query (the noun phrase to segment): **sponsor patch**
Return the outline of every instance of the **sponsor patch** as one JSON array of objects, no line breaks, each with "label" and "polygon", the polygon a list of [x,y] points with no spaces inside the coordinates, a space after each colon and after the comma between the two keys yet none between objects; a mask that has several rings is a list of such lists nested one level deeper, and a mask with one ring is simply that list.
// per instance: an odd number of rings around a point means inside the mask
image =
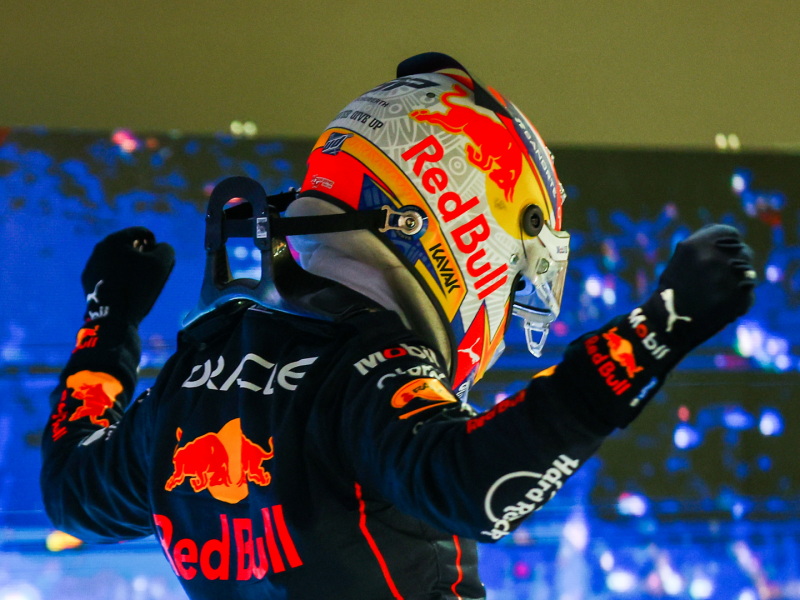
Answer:
[{"label": "sponsor patch", "polygon": [[[312,365],[319,357],[309,357],[280,366],[273,363],[256,354],[248,353],[240,361],[238,365],[229,376],[223,380],[226,363],[224,357],[220,356],[214,366],[211,360],[207,360],[202,364],[194,366],[189,376],[181,386],[185,388],[196,388],[204,386],[210,390],[227,391],[235,384],[240,388],[266,395],[272,395],[276,390],[276,385],[280,388],[290,391],[295,391],[301,379],[305,376],[306,372],[303,368]],[[249,365],[253,365],[270,372],[268,376],[257,369],[245,369]],[[243,374],[245,370],[249,371],[248,379],[256,376],[258,383],[246,380]]]},{"label": "sponsor patch", "polygon": [[617,334],[617,326],[602,334],[608,345],[609,355],[614,361],[624,368],[629,379],[633,379],[636,373],[643,371],[643,367],[637,366],[632,344],[628,340]]},{"label": "sponsor patch", "polygon": [[73,354],[78,351],[87,348],[92,348],[96,346],[98,339],[99,324],[91,328],[87,327],[81,328],[78,332],[75,347],[72,352]]},{"label": "sponsor patch", "polygon": [[674,290],[670,288],[662,291],[660,295],[664,303],[665,309],[668,314],[668,318],[666,326],[666,332],[668,333],[672,331],[674,324],[678,321],[692,322],[691,317],[678,315],[674,307]]},{"label": "sponsor patch", "polygon": [[[471,209],[479,205],[480,201],[477,195],[465,201],[457,192],[448,189],[449,179],[447,172],[436,166],[424,166],[428,163],[438,164],[444,156],[444,148],[434,135],[430,135],[404,152],[400,157],[406,162],[411,164],[413,172],[419,177],[423,188],[431,195],[441,194],[435,204],[446,224],[464,215]],[[450,231],[456,247],[466,258],[468,272],[473,278],[473,288],[481,301],[508,282],[507,264],[493,265],[489,260],[484,247],[491,234],[490,226],[483,214],[478,214]],[[419,120],[427,116],[420,113],[428,111],[413,111],[410,116]],[[449,293],[454,289],[444,284]],[[434,205],[434,201],[430,199],[429,204]]]},{"label": "sponsor patch", "polygon": [[332,189],[335,182],[332,180],[318,175],[314,175],[311,179],[312,188],[317,189],[315,188],[321,187],[327,189]]},{"label": "sponsor patch", "polygon": [[637,406],[641,401],[645,400],[650,392],[658,383],[658,377],[652,377],[650,381],[631,402],[629,406],[633,407]]},{"label": "sponsor patch", "polygon": [[425,378],[432,377],[442,381],[446,379],[446,375],[430,365],[418,365],[405,369],[397,368],[393,371],[384,375],[378,380],[377,387],[380,390],[384,389],[390,379],[399,376],[408,376],[418,378]]},{"label": "sponsor patch", "polygon": [[322,153],[335,156],[340,152],[345,141],[353,135],[334,132],[331,133],[322,150]]},{"label": "sponsor patch", "polygon": [[[168,561],[179,578],[190,580],[197,576],[210,580],[228,580],[234,578],[239,581],[245,581],[254,577],[258,580],[262,579],[269,573],[281,573],[287,570],[283,555],[290,569],[303,565],[284,518],[282,505],[261,508],[264,535],[258,536],[261,524],[254,524],[252,518],[230,518],[225,514],[220,514],[221,535],[220,539],[199,540],[188,538],[176,540],[173,546],[174,528],[172,521],[165,515],[153,514],[153,520],[159,540]],[[232,567],[235,562],[236,573],[232,573]],[[231,558],[231,548],[235,554]],[[282,557],[279,547],[284,552]]]},{"label": "sponsor patch", "polygon": [[444,289],[450,294],[456,289],[461,289],[460,282],[451,262],[441,243],[438,243],[427,250],[429,255],[436,268],[437,273]]},{"label": "sponsor patch", "polygon": [[391,404],[394,408],[403,409],[411,402],[416,399],[424,400],[432,403],[417,409],[402,414],[399,419],[403,420],[421,412],[440,406],[451,403],[456,403],[457,401],[453,394],[438,380],[433,378],[420,378],[412,381],[399,388],[392,397]]},{"label": "sponsor patch", "polygon": [[62,437],[67,433],[67,430],[63,423],[67,419],[68,415],[66,408],[66,402],[68,395],[66,389],[62,393],[60,400],[57,406],[57,410],[52,417],[52,437],[53,441],[56,441]]},{"label": "sponsor patch", "polygon": [[487,422],[492,420],[496,416],[517,405],[525,400],[525,390],[523,390],[513,396],[504,400],[485,413],[475,418],[468,421],[466,426],[468,434],[479,428],[483,427]]},{"label": "sponsor patch", "polygon": [[[271,475],[262,466],[263,461],[272,459],[274,454],[271,436],[269,440],[269,451],[247,438],[242,432],[240,419],[234,419],[225,424],[217,433],[206,433],[175,449],[173,457],[173,473],[165,484],[165,491],[172,491],[188,479],[195,494],[207,489],[214,499],[233,504],[237,503],[248,496],[248,481],[264,487],[271,483]],[[180,444],[183,432],[179,427],[176,431],[176,438]]]},{"label": "sponsor patch", "polygon": [[[602,337],[595,335],[585,341],[585,346],[592,362],[596,366],[598,374],[603,378],[607,386],[617,395],[621,395],[631,387],[629,378],[624,376],[618,378],[617,369],[618,365],[622,366],[625,374],[632,371],[634,375],[640,368],[636,365],[631,346],[629,356],[624,351],[631,343],[616,335],[613,328]],[[609,354],[602,353],[599,347],[601,339],[609,340],[610,336]],[[611,357],[610,344],[618,341],[614,338],[627,342],[627,347],[620,343],[615,348],[614,353],[617,358]],[[610,334],[609,338],[604,336]]]},{"label": "sponsor patch", "polygon": [[366,375],[380,364],[389,360],[406,356],[410,356],[427,361],[439,366],[439,362],[434,351],[424,346],[417,346],[405,344],[401,344],[398,347],[388,348],[381,351],[375,352],[364,358],[359,360],[353,365],[361,375]]},{"label": "sponsor patch", "polygon": [[641,341],[642,345],[648,350],[653,357],[659,360],[665,357],[672,350],[667,346],[659,342],[654,331],[650,331],[647,322],[647,318],[643,313],[641,309],[637,307],[630,314],[628,318],[629,323]]},{"label": "sponsor patch", "polygon": [[[562,488],[564,481],[576,471],[580,465],[580,461],[573,459],[563,453],[552,462],[552,466],[542,473],[527,471],[519,471],[510,473],[501,477],[493,483],[487,492],[484,505],[486,517],[493,523],[492,530],[480,532],[494,540],[498,540],[511,532],[511,524],[539,509],[556,494],[558,490]],[[502,487],[508,482],[518,479],[532,479],[532,486],[524,495],[524,499],[500,509],[495,504],[495,496]]]}]

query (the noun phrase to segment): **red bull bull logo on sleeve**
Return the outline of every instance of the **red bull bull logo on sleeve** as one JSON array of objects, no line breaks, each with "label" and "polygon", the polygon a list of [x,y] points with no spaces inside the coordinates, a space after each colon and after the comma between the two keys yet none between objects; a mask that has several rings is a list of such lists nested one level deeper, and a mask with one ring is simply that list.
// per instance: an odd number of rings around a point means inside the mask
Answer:
[{"label": "red bull bull logo on sleeve", "polygon": [[[591,360],[595,364],[600,375],[616,395],[621,395],[632,387],[630,381],[645,368],[637,365],[632,343],[616,333],[618,328],[614,327],[600,336],[596,335],[590,337],[584,343]],[[607,341],[608,353],[606,354],[601,351],[598,345],[601,339]],[[617,373],[617,367],[623,368],[623,376],[619,377]]]},{"label": "red bull bull logo on sleeve", "polygon": [[84,370],[67,377],[66,387],[72,390],[72,397],[82,401],[82,405],[75,410],[68,420],[72,421],[86,417],[90,418],[91,423],[105,427],[109,427],[109,421],[102,417],[107,409],[113,408],[117,397],[124,389],[121,383],[114,377],[106,373]]},{"label": "red bull bull logo on sleeve", "polygon": [[[248,481],[265,487],[271,483],[271,475],[262,466],[263,461],[272,459],[274,454],[271,436],[269,440],[269,452],[242,434],[240,418],[228,422],[216,433],[210,432],[196,438],[182,446],[176,446],[172,461],[174,469],[172,474],[165,484],[165,490],[170,491],[183,484],[188,477],[192,489],[196,494],[206,489],[215,499],[234,504],[248,496]],[[183,433],[179,427],[176,431],[176,438],[180,444]]]},{"label": "red bull bull logo on sleeve", "polygon": [[623,338],[616,333],[618,327],[614,327],[607,332],[603,334],[603,338],[607,340],[609,350],[609,354],[612,359],[625,369],[629,379],[633,378],[635,374],[643,370],[641,366],[637,366],[632,345],[629,341]]}]

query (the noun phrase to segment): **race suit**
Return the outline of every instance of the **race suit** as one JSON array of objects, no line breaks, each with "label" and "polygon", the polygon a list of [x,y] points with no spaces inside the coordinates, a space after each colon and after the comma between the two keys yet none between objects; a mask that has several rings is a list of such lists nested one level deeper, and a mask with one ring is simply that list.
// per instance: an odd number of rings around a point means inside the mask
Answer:
[{"label": "race suit", "polygon": [[626,315],[570,344],[561,363],[532,378],[527,388],[478,416],[450,392],[443,357],[406,329],[393,311],[365,310],[335,323],[266,310],[244,300],[227,304],[179,334],[178,347],[153,386],[132,403],[141,348],[136,327],[101,318],[83,324],[77,344],[52,397],[53,410],[44,433],[42,487],[46,511],[56,526],[86,541],[118,541],[156,534],[166,557],[190,598],[339,599],[474,599],[486,596],[477,571],[477,543],[498,541],[549,500],[616,427],[628,424],[656,391],[675,361],[664,360],[670,348],[655,351],[642,343],[646,318]]}]

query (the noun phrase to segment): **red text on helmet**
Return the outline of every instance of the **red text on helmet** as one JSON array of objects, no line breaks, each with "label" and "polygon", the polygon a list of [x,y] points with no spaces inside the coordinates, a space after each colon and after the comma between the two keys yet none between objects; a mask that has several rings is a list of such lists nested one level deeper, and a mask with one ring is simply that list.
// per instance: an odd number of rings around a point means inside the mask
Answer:
[{"label": "red text on helmet", "polygon": [[[412,169],[420,179],[424,189],[431,194],[443,191],[436,204],[444,222],[448,223],[479,204],[479,200],[477,196],[465,201],[457,192],[445,190],[449,182],[446,171],[433,165],[425,167],[426,163],[437,163],[444,157],[444,149],[435,136],[430,135],[400,155],[405,162],[413,162]],[[481,244],[489,238],[491,231],[489,224],[483,214],[478,214],[467,222],[450,231],[458,250],[467,256],[467,271],[473,278],[481,277],[473,285],[481,300],[499,288],[507,282],[507,263],[493,268]]]}]

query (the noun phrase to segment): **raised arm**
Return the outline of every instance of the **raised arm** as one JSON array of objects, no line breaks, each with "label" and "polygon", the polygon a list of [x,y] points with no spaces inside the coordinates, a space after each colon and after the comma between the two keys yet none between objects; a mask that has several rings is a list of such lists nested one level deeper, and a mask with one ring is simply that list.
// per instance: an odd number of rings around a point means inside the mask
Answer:
[{"label": "raised arm", "polygon": [[553,497],[571,475],[597,450],[603,439],[617,427],[626,427],[659,389],[669,372],[688,352],[750,309],[755,279],[750,250],[731,227],[715,226],[701,230],[678,246],[660,280],[660,286],[648,301],[627,315],[621,315],[597,331],[586,334],[570,344],[561,363],[535,376],[526,389],[479,416],[468,414],[444,386],[441,359],[419,357],[426,353],[388,350],[383,356],[401,356],[392,359],[354,364],[350,392],[343,411],[341,442],[352,465],[359,492],[393,503],[402,510],[444,530],[485,541],[498,540]]},{"label": "raised arm", "polygon": [[78,331],[76,345],[51,396],[51,414],[44,431],[42,448],[43,464],[40,481],[46,511],[54,525],[85,540],[111,540],[137,537],[151,533],[147,507],[146,472],[148,423],[151,406],[143,396],[128,409],[136,384],[141,348],[137,327],[153,306],[174,265],[174,251],[167,243],[156,244],[153,234],[143,227],[134,227],[112,234],[97,244],[81,277],[87,303],[83,326]]}]

